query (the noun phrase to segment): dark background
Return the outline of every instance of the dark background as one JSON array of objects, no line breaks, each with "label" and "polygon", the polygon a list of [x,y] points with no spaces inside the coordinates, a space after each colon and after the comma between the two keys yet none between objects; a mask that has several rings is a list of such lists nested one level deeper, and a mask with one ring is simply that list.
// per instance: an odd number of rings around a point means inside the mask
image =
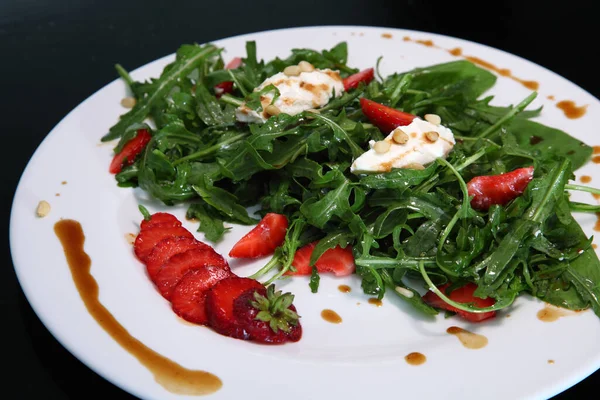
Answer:
[{"label": "dark background", "polygon": [[[91,393],[114,399],[134,399],[95,374],[66,351],[45,329],[31,309],[16,280],[10,256],[8,237],[8,221],[11,202],[19,178],[33,152],[48,132],[74,107],[94,92],[117,77],[112,66],[118,62],[131,69],[173,52],[182,43],[193,42],[201,43],[234,35],[270,29],[312,25],[368,25],[421,30],[463,38],[495,47],[521,56],[549,68],[600,98],[600,80],[593,54],[597,55],[597,13],[574,2],[555,8],[548,2],[478,2],[471,5],[459,2],[350,0],[339,2],[311,1],[206,1],[46,0],[0,0],[0,116],[2,136],[2,199],[3,267],[0,274],[1,333],[4,364],[10,370],[2,374],[3,393],[19,392],[18,398],[71,399],[87,398]],[[600,384],[600,371],[555,398],[560,400],[582,398]],[[495,382],[490,376],[490,387],[511,382]]]}]

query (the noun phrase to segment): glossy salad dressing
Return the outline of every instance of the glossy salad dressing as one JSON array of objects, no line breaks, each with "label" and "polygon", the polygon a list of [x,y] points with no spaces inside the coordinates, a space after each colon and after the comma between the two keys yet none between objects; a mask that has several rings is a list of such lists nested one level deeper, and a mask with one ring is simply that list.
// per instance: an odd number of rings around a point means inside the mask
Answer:
[{"label": "glossy salad dressing", "polygon": [[421,353],[417,352],[412,352],[405,356],[405,361],[409,364],[415,366],[417,366],[425,363],[426,361],[426,356]]},{"label": "glossy salad dressing", "polygon": [[383,305],[382,300],[375,298],[370,298],[368,301],[368,303],[374,305],[378,307],[381,307]]},{"label": "glossy salad dressing", "polygon": [[343,293],[347,293],[351,292],[351,287],[347,285],[339,285],[338,288],[339,291]]},{"label": "glossy salad dressing", "polygon": [[96,281],[90,272],[91,264],[91,259],[84,250],[85,236],[80,223],[74,220],[66,219],[57,222],[54,226],[54,230],[61,243],[76,287],[89,313],[104,330],[119,344],[133,356],[153,374],[156,382],[172,393],[186,395],[207,395],[215,392],[222,387],[222,381],[217,376],[205,371],[187,369],[149,348],[129,333],[99,301],[99,289]]},{"label": "glossy salad dressing", "polygon": [[321,313],[321,317],[326,321],[334,324],[338,324],[342,322],[342,318],[335,311],[328,309],[324,309]]},{"label": "glossy salad dressing", "polygon": [[592,181],[592,177],[590,176],[584,175],[580,177],[580,181],[583,183],[590,183]]},{"label": "glossy salad dressing", "polygon": [[457,337],[464,347],[471,349],[480,349],[484,347],[488,344],[488,340],[485,336],[471,332],[460,327],[452,326],[447,329],[446,332]]},{"label": "glossy salad dressing", "polygon": [[538,311],[537,317],[540,321],[547,322],[553,322],[563,317],[571,316],[576,314],[576,312],[546,304],[544,308]]},{"label": "glossy salad dressing", "polygon": [[580,118],[586,114],[588,105],[578,106],[573,101],[569,100],[564,100],[557,103],[556,107],[562,110],[565,116],[570,119],[575,119]]}]

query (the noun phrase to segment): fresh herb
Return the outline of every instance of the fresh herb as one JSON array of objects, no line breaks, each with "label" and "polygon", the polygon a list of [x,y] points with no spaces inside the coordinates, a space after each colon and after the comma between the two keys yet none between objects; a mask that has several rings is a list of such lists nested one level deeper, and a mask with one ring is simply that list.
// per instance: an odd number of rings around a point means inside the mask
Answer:
[{"label": "fresh herb", "polygon": [[[448,62],[382,77],[332,100],[317,113],[307,111],[294,116],[280,114],[259,125],[236,124],[233,110],[243,103],[260,111],[260,91],[254,90],[267,78],[304,59],[318,68],[338,69],[343,77],[359,71],[347,65],[347,46],[343,42],[329,50],[293,49],[289,57],[265,62],[257,59],[256,44],[248,41],[243,65],[234,70],[224,70],[219,49],[213,46],[183,46],[158,79],[143,83],[134,81],[120,65],[117,69],[137,99],[137,105],[118,122],[102,140],[121,138],[120,147],[150,118],[155,128],[151,140],[141,157],[116,176],[119,186],[138,186],[167,205],[190,201],[187,216],[196,219],[207,240],[217,242],[229,231],[223,223],[254,224],[258,220],[246,212],[249,206],[260,205],[259,216],[269,211],[285,214],[291,223],[283,244],[253,278],[265,277],[268,285],[294,269],[292,263],[296,249],[317,240],[311,259],[310,291],[317,292],[320,278],[314,264],[322,253],[336,246],[351,246],[364,292],[374,296],[396,295],[424,315],[435,315],[438,311],[424,303],[419,293],[431,289],[452,306],[475,313],[504,308],[525,292],[555,305],[577,310],[591,308],[600,316],[600,263],[591,244],[571,212],[599,212],[599,207],[570,201],[570,190],[600,191],[568,183],[576,169],[589,160],[593,149],[564,132],[529,120],[541,111],[525,109],[536,96],[534,92],[513,107],[490,106],[492,97],[480,97],[494,85],[497,77],[467,61]],[[364,117],[358,101],[361,96],[415,115],[438,114],[455,135],[457,143],[447,159],[441,159],[422,170],[398,169],[387,173],[354,175],[348,170],[353,160],[369,148],[368,140],[380,140],[390,132],[381,132]],[[487,212],[472,209],[465,182],[476,176],[497,174],[533,165],[535,173],[524,194],[505,206],[492,206]],[[456,287],[468,282],[477,284],[476,296],[495,298],[494,307],[482,309],[453,302],[436,287],[448,283]],[[290,298],[270,290],[267,297],[254,299],[264,313],[259,316],[280,330],[293,320],[285,308],[271,309],[273,304],[287,304]],[[223,81],[234,81],[235,91],[217,98],[212,87]],[[274,87],[267,86],[262,93],[278,94]],[[272,314],[287,313],[284,321]]]}]

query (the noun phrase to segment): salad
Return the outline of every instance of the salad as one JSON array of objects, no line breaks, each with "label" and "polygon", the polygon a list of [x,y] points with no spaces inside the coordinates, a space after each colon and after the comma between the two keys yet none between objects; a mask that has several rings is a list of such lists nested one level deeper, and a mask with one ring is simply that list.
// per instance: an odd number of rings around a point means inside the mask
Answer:
[{"label": "salad", "polygon": [[[597,189],[570,184],[574,172],[591,158],[592,148],[564,132],[531,120],[542,110],[525,110],[536,96],[535,91],[515,106],[491,106],[492,97],[480,97],[495,84],[496,76],[466,60],[451,62],[380,76],[377,59],[373,68],[361,71],[347,64],[348,45],[341,43],[329,50],[292,49],[289,57],[266,62],[257,58],[256,43],[247,41],[245,57],[224,62],[220,49],[212,45],[183,45],[158,78],[136,83],[120,65],[116,68],[137,100],[101,140],[119,139],[110,169],[120,187],[139,187],[166,205],[186,202],[188,218],[197,220],[206,240],[216,243],[228,232],[227,223],[258,225],[230,251],[229,257],[272,257],[250,278],[259,279],[266,285],[294,275],[310,275],[311,292],[318,292],[320,274],[360,275],[364,292],[378,297],[397,296],[427,316],[444,310],[474,322],[493,317],[496,311],[510,306],[518,296],[528,294],[554,305],[573,310],[592,309],[600,317],[600,264],[591,242],[573,217],[572,212],[599,212],[599,206],[570,201],[569,191],[600,193]],[[257,219],[247,209],[258,205]]]}]

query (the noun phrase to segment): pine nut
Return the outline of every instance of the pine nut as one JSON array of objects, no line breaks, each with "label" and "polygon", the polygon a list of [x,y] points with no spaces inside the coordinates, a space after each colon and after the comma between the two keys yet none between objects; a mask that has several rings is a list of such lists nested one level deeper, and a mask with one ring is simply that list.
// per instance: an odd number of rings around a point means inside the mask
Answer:
[{"label": "pine nut", "polygon": [[411,291],[405,288],[400,286],[396,286],[395,288],[396,292],[405,297],[410,299],[410,298],[414,297],[414,293]]},{"label": "pine nut", "polygon": [[298,65],[302,73],[303,72],[311,72],[315,70],[315,67],[310,63],[306,61],[300,61]]},{"label": "pine nut", "polygon": [[296,76],[300,75],[301,71],[300,67],[296,65],[292,65],[294,66],[289,66],[284,69],[284,74],[288,76]]},{"label": "pine nut", "polygon": [[49,203],[47,201],[43,200],[39,202],[39,203],[36,210],[36,213],[38,217],[43,217],[47,216],[50,212],[51,208]]},{"label": "pine nut", "polygon": [[373,147],[376,153],[382,154],[388,152],[391,146],[390,142],[383,140],[375,143]]},{"label": "pine nut", "polygon": [[409,163],[411,164],[407,164],[404,168],[408,169],[419,170],[424,170],[425,168],[422,164],[414,163]]},{"label": "pine nut", "polygon": [[264,111],[268,114],[274,116],[276,116],[280,114],[281,113],[280,109],[276,106],[271,104],[266,107]]},{"label": "pine nut", "polygon": [[439,135],[437,132],[433,131],[429,131],[424,133],[425,136],[429,141],[434,142],[438,140],[439,136]]},{"label": "pine nut", "polygon": [[397,128],[394,132],[392,137],[393,141],[399,144],[404,144],[409,140],[409,136],[403,131],[401,129]]},{"label": "pine nut", "polygon": [[120,103],[123,107],[128,108],[133,108],[136,104],[136,99],[133,97],[126,97],[122,99]]},{"label": "pine nut", "polygon": [[440,125],[441,123],[441,119],[439,115],[435,114],[426,114],[424,117],[426,121],[427,121],[435,125]]}]

